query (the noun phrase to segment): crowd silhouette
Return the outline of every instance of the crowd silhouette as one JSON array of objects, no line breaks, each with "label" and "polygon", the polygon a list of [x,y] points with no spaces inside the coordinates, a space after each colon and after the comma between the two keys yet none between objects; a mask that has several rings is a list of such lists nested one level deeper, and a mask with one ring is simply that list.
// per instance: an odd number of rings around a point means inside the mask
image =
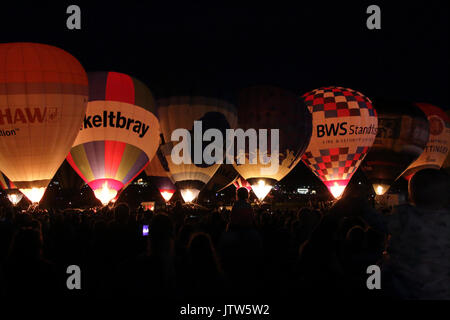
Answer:
[{"label": "crowd silhouette", "polygon": [[[75,295],[94,297],[148,297],[156,299],[219,299],[229,297],[249,297],[269,299],[311,298],[394,299],[450,299],[450,223],[448,175],[441,171],[427,169],[418,172],[409,183],[410,204],[395,207],[392,212],[377,212],[368,199],[368,191],[361,185],[349,186],[341,199],[329,208],[302,207],[295,211],[275,211],[249,206],[247,189],[238,189],[236,202],[231,211],[222,209],[210,210],[183,206],[179,203],[166,209],[154,212],[130,209],[127,204],[119,203],[114,208],[50,210],[30,209],[24,212],[13,207],[2,207],[0,213],[0,297],[61,297]],[[368,277],[367,270],[368,265],[380,265],[382,272],[382,290],[368,290],[366,283]],[[78,265],[82,273],[82,290],[68,290],[66,286],[68,265]],[[149,236],[142,236],[143,225],[149,225]]]}]

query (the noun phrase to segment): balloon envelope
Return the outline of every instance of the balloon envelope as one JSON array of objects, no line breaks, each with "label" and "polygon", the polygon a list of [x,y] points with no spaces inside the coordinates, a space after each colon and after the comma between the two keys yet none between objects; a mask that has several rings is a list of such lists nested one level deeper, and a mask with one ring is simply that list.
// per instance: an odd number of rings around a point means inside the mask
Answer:
[{"label": "balloon envelope", "polygon": [[361,169],[372,184],[377,195],[383,195],[399,176],[413,161],[417,159],[422,152],[428,140],[428,122],[426,116],[418,107],[411,103],[396,101],[380,100],[376,100],[374,105],[378,114],[378,133],[372,146],[361,165]]},{"label": "balloon envelope", "polygon": [[336,198],[340,197],[348,183],[373,143],[377,132],[377,114],[369,98],[354,90],[340,87],[324,87],[304,94],[303,99],[312,113],[313,123],[313,131],[311,140],[302,160],[327,187],[332,195]]},{"label": "balloon envelope", "polygon": [[88,92],[88,82],[86,74],[82,66],[72,55],[61,49],[48,45],[33,43],[9,43],[0,45],[0,104],[0,168],[19,189],[33,202],[39,202],[43,195],[46,188],[69,151],[76,137],[85,112]]},{"label": "balloon envelope", "polygon": [[16,189],[16,188],[13,182],[10,181],[4,174],[0,172],[0,186],[3,190]]},{"label": "balloon envelope", "polygon": [[[158,114],[160,121],[164,141],[161,150],[167,162],[170,173],[185,202],[189,202],[193,201],[219,168],[220,164],[216,163],[209,165],[203,163],[195,165],[193,153],[188,150],[191,163],[183,162],[176,165],[172,160],[171,154],[173,147],[177,144],[171,141],[172,132],[177,129],[184,129],[189,130],[194,142],[194,121],[201,121],[203,133],[209,129],[219,129],[225,138],[225,130],[231,128],[235,128],[237,123],[237,117],[235,107],[227,102],[218,99],[201,96],[173,96],[166,99],[162,99],[158,100]],[[198,142],[192,143],[192,147]]]},{"label": "balloon envelope", "polygon": [[[271,86],[254,86],[242,90],[239,97],[238,122],[238,128],[246,129],[279,129],[278,149],[279,153],[278,170],[269,171],[270,164],[265,164],[258,155],[257,163],[252,164],[250,160],[251,154],[248,149],[244,150],[237,150],[237,156],[241,152],[245,153],[245,163],[238,164],[236,160],[233,165],[240,175],[249,182],[259,199],[263,200],[274,184],[288,174],[300,160],[311,138],[312,126],[311,113],[295,94],[287,90]],[[271,157],[271,138],[272,130],[268,130],[267,137],[267,156]],[[257,155],[261,149],[257,148]]]},{"label": "balloon envelope", "polygon": [[450,146],[450,120],[447,114],[441,109],[433,105],[425,103],[417,103],[416,105],[426,114],[429,125],[429,134],[428,141],[423,151],[420,155],[418,159],[413,162],[405,171],[402,175],[405,179],[409,180],[417,171],[427,168],[430,168],[439,170],[442,166],[448,154]]},{"label": "balloon envelope", "polygon": [[[443,167],[449,174],[450,172],[450,151],[447,155],[446,159],[443,165]],[[450,118],[450,110],[446,112],[447,116],[448,117]]]},{"label": "balloon envelope", "polygon": [[98,199],[105,204],[114,198],[120,190],[135,178],[145,167],[156,152],[159,142],[159,122],[155,114],[154,100],[150,91],[142,82],[125,74],[114,72],[98,72],[89,74],[89,102],[82,126],[67,159],[69,163],[85,182],[89,184]]}]

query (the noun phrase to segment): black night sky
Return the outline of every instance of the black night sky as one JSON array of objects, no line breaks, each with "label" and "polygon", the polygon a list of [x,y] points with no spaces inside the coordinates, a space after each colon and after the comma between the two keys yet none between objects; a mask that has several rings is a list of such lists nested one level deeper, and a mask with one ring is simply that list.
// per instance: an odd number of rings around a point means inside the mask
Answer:
[{"label": "black night sky", "polygon": [[[31,4],[16,1],[10,4],[1,3],[0,42],[30,41],[50,44],[63,48],[79,59],[87,71],[112,70],[130,74],[146,82],[158,98],[168,90],[182,90],[193,87],[212,87],[232,98],[240,88],[253,84],[271,84],[283,86],[300,94],[324,85],[340,85],[359,90],[370,97],[379,96],[429,102],[446,107],[449,84],[449,13],[447,1],[377,2],[382,11],[382,30],[370,30],[366,29],[366,8],[373,2],[361,1],[308,2],[302,1],[280,3],[278,2],[241,4],[215,1],[211,3],[162,1],[120,2],[62,2],[50,5],[35,1]],[[66,7],[71,4],[77,4],[81,7],[82,30],[67,30],[66,25]]]},{"label": "black night sky", "polygon": [[[233,101],[239,89],[252,84],[269,84],[281,86],[300,94],[321,86],[336,85],[353,88],[370,97],[381,97],[429,102],[447,109],[449,82],[449,14],[448,1],[416,1],[412,2],[394,1],[334,1],[329,3],[321,1],[257,2],[236,3],[215,1],[205,2],[144,1],[96,2],[61,1],[50,5],[35,0],[32,4],[16,1],[1,5],[0,42],[28,41],[46,43],[65,49],[79,59],[87,71],[117,71],[129,74],[145,82],[158,98],[170,92],[204,88]],[[372,4],[380,5],[382,14],[382,30],[368,30],[366,26],[366,8]],[[81,30],[67,30],[66,25],[66,7],[74,3],[81,7]]]}]

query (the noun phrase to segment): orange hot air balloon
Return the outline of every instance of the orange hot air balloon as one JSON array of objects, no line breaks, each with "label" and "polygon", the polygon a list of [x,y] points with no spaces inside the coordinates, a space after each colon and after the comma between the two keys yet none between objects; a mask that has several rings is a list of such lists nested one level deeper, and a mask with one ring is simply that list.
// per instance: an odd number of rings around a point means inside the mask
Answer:
[{"label": "orange hot air balloon", "polygon": [[312,113],[313,131],[310,143],[302,158],[303,161],[322,182],[326,185],[330,192],[335,198],[339,198],[376,138],[377,130],[377,114],[369,98],[354,90],[340,87],[324,87],[304,94],[303,98]]},{"label": "orange hot air balloon", "polygon": [[421,154],[418,159],[413,162],[402,174],[403,177],[408,180],[417,172],[423,169],[430,168],[439,170],[442,167],[449,152],[450,144],[450,119],[446,113],[441,109],[433,105],[425,103],[415,103],[427,116],[429,124],[429,138],[424,150]]},{"label": "orange hot air balloon", "polygon": [[82,66],[72,55],[61,49],[48,45],[32,43],[7,43],[0,46],[0,168],[9,178],[32,202],[36,203],[40,201],[48,185],[69,151],[77,135],[86,110],[88,91],[88,82],[86,73]]}]

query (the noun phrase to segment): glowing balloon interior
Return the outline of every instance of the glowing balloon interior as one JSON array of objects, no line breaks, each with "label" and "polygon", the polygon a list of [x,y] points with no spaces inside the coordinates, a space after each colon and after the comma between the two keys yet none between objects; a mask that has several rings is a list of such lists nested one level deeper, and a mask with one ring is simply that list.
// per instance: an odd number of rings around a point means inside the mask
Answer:
[{"label": "glowing balloon interior", "polygon": [[161,195],[166,202],[170,201],[170,200],[175,192],[176,191],[172,189],[170,190],[163,189],[159,190]]},{"label": "glowing balloon interior", "polygon": [[117,194],[117,190],[115,190],[109,187],[107,182],[104,182],[101,188],[95,189],[94,192],[95,196],[100,200],[103,205],[106,205],[115,198]]},{"label": "glowing balloon interior", "polygon": [[180,192],[184,201],[187,203],[190,203],[197,198],[197,197],[200,192],[200,190],[196,189],[181,189]]},{"label": "glowing balloon interior", "polygon": [[10,202],[15,206],[22,200],[23,196],[23,194],[19,193],[10,193],[12,194],[8,194],[7,196]]},{"label": "glowing balloon interior", "polygon": [[252,190],[260,201],[263,201],[264,199],[271,190],[272,190],[273,186],[265,182],[263,179],[259,180],[255,183],[251,185]]}]

